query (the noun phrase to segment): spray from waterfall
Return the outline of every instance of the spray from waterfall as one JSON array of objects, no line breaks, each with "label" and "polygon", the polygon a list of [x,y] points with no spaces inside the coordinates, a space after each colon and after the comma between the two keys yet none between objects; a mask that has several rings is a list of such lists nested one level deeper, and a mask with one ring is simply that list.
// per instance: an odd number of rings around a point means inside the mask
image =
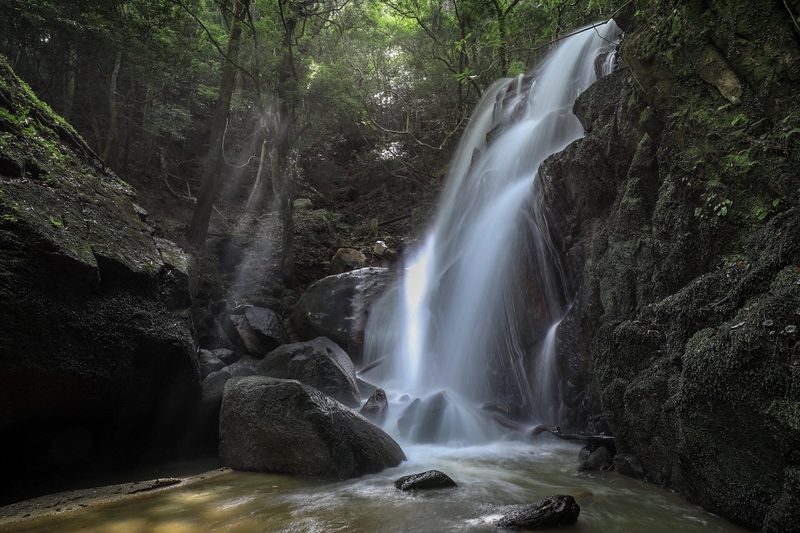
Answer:
[{"label": "spray from waterfall", "polygon": [[421,442],[443,442],[493,438],[477,417],[474,423],[465,414],[465,405],[478,406],[485,402],[514,407],[518,417],[533,422],[556,422],[560,392],[557,354],[558,328],[569,307],[563,275],[550,242],[546,219],[536,203],[537,169],[544,159],[583,136],[583,128],[571,110],[576,98],[598,78],[610,72],[619,31],[613,21],[565,39],[531,74],[498,81],[483,94],[454,157],[434,224],[418,254],[407,263],[404,284],[381,301],[372,312],[366,336],[365,363],[383,356],[387,361],[373,377],[390,388],[423,398],[415,409],[408,407],[403,424],[409,437]]}]

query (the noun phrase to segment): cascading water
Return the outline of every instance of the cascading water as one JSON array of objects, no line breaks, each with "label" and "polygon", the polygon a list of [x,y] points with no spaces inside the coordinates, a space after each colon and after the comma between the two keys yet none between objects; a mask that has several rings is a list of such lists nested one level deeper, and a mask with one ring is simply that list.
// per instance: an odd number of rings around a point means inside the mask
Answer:
[{"label": "cascading water", "polygon": [[[555,422],[558,397],[558,379],[555,354],[558,326],[568,307],[559,266],[552,253],[545,220],[531,200],[537,181],[537,170],[542,160],[583,136],[583,128],[571,111],[575,98],[600,76],[610,73],[619,30],[613,21],[574,35],[562,42],[532,74],[497,82],[483,95],[454,157],[434,226],[417,255],[408,264],[404,284],[373,308],[366,337],[365,363],[384,356],[386,363],[369,375],[388,389],[421,397],[442,391],[408,410],[405,422],[410,439],[424,442],[479,441],[494,438],[493,426],[480,422],[486,418],[468,407],[491,399],[517,405],[522,417],[539,422]],[[517,324],[517,313],[510,307],[520,298],[518,264],[528,261],[537,279],[527,281],[526,297],[537,298],[534,324]],[[534,343],[522,341],[521,328],[540,330]]]}]

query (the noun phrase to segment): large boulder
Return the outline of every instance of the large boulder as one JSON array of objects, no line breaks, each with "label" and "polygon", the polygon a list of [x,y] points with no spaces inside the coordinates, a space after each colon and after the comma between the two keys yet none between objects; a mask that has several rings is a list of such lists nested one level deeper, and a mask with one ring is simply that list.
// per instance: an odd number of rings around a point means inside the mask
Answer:
[{"label": "large boulder", "polygon": [[33,485],[64,469],[83,470],[103,459],[105,467],[160,457],[172,450],[200,393],[200,376],[191,318],[193,280],[191,259],[169,240],[154,238],[142,211],[133,204],[134,190],[109,171],[69,125],[40,103],[0,57],[0,131],[4,132],[0,149],[0,405],[0,427],[5,453],[15,460],[7,462],[0,501],[22,497],[21,483]]},{"label": "large boulder", "polygon": [[303,294],[297,304],[292,315],[297,335],[303,340],[309,340],[323,335],[335,341],[352,355],[359,354],[364,340],[364,331],[368,320],[370,308],[386,290],[398,282],[402,276],[401,272],[384,268],[368,267],[326,277],[312,284]]},{"label": "large boulder", "polygon": [[360,407],[360,393],[356,380],[354,366],[348,355],[336,343],[324,337],[319,337],[311,341],[284,345],[267,354],[256,366],[258,374],[283,379],[294,379],[325,393],[350,407]]},{"label": "large boulder", "polygon": [[225,387],[220,416],[220,456],[225,464],[235,469],[341,479],[356,477],[396,466],[406,458],[402,449],[389,435],[355,412],[315,389],[294,380],[283,380],[260,376],[230,379]]}]

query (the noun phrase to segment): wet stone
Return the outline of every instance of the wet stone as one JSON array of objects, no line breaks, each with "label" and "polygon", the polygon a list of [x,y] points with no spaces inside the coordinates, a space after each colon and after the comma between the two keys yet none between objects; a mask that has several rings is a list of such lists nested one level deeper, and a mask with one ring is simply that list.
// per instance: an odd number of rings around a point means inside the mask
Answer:
[{"label": "wet stone", "polygon": [[451,478],[442,472],[437,470],[430,470],[425,472],[410,475],[402,477],[395,481],[395,487],[403,491],[445,488],[458,486]]},{"label": "wet stone", "polygon": [[555,495],[543,498],[531,504],[525,505],[501,518],[497,523],[498,527],[513,529],[540,530],[575,523],[579,517],[580,509],[573,496],[567,495]]}]

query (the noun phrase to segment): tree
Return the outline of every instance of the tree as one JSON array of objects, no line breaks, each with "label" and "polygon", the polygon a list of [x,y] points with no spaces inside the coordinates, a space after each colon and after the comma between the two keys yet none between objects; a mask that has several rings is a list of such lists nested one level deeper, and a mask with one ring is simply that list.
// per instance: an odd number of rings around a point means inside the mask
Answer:
[{"label": "tree", "polygon": [[219,86],[219,94],[213,112],[210,133],[209,151],[205,161],[201,185],[192,219],[187,229],[187,237],[194,246],[201,246],[205,242],[214,201],[219,186],[223,164],[224,137],[227,126],[231,100],[236,83],[238,69],[237,65],[242,31],[242,17],[247,12],[249,0],[234,0],[229,39]]}]

